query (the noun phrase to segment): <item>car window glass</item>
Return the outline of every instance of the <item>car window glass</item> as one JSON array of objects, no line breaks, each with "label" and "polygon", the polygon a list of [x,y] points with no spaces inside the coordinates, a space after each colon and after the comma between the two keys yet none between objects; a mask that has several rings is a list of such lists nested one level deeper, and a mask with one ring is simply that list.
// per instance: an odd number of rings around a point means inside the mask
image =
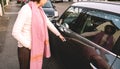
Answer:
[{"label": "car window glass", "polygon": [[118,17],[119,19],[120,17],[117,16],[119,15],[115,15],[108,13],[104,12],[95,10],[90,10],[85,14],[89,17],[86,17],[86,20],[82,29],[80,33],[94,31],[99,30],[100,31],[104,31],[104,27],[107,25],[113,25],[115,28],[116,26],[116,33],[113,35],[115,39],[115,41],[114,39],[115,43],[120,35],[118,34],[120,33],[118,29],[117,28],[118,28],[116,24],[117,24]]},{"label": "car window glass", "polygon": [[[115,24],[115,21],[112,21],[115,20],[116,18],[113,18],[111,17],[111,18],[109,16],[111,15],[111,16],[114,16],[115,17],[115,16],[118,17],[118,16],[111,14],[105,12],[97,11],[96,10],[90,10],[85,14],[88,15],[88,17],[86,17],[86,20],[84,24],[84,25],[80,33],[84,33],[85,32],[97,31],[98,29],[99,31],[104,31],[104,28],[106,25],[111,25],[115,27],[117,27],[114,25]],[[117,39],[119,36],[118,34],[116,35],[116,34],[114,34],[115,36],[114,37],[115,37],[115,41],[117,41]],[[118,33],[119,30],[116,29]],[[101,15],[103,15],[102,17]],[[104,15],[103,14],[104,14]],[[106,15],[106,16],[105,16]],[[92,37],[91,38],[92,38]]]},{"label": "car window glass", "polygon": [[97,27],[107,21],[111,21],[109,20],[108,20],[98,17],[92,15],[86,14],[87,15],[86,20],[83,27],[81,31],[81,33],[86,32],[94,31],[98,30]]},{"label": "car window glass", "polygon": [[[71,6],[73,7],[71,7],[66,10],[58,21],[58,23],[62,24],[67,23],[69,25],[69,29],[70,29],[75,32],[79,32],[80,28],[83,28],[80,26],[82,26],[85,20],[83,20],[84,16],[83,18],[85,12],[83,8],[77,7]],[[79,25],[79,23],[80,23],[80,24]]]},{"label": "car window glass", "polygon": [[120,28],[120,23],[119,25],[120,19],[120,15],[116,15],[111,13],[107,13],[95,10],[93,11],[94,10],[90,10],[88,13],[88,14],[102,18],[109,20],[112,20],[115,25],[119,28]]},{"label": "car window glass", "polygon": [[63,15],[60,19],[60,21],[59,19],[60,23],[63,23],[61,24],[65,23],[69,24],[73,22],[79,15],[79,14],[82,10],[80,8],[76,7],[70,7]]}]

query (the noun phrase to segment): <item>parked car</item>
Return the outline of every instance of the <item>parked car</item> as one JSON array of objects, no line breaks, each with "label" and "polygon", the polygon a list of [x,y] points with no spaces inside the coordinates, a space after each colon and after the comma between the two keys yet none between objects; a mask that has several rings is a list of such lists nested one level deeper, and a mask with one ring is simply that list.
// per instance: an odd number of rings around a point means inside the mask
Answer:
[{"label": "parked car", "polygon": [[[52,54],[56,59],[60,63],[57,63],[63,67],[63,68],[60,69],[120,69],[120,30],[120,4],[116,3],[106,2],[78,2],[73,4],[61,15],[61,17],[56,21],[54,21],[57,28],[66,39],[67,40],[66,42],[62,42],[59,38],[54,35],[53,33],[49,32],[50,36],[50,41]],[[97,44],[92,41],[93,37],[89,37],[89,38],[81,36],[82,33],[89,32],[98,30],[100,31],[104,31],[104,27],[107,25],[113,25],[116,30],[116,31],[113,35],[114,41],[114,45],[112,48],[112,50],[105,49],[105,48]],[[105,54],[101,56],[101,52]],[[108,39],[106,42],[109,41]]]},{"label": "parked car", "polygon": [[[52,20],[59,18],[57,17],[59,17],[58,10],[57,12],[56,8],[50,0],[48,0],[44,6],[42,7],[45,13],[51,21]],[[21,3],[21,7],[22,6],[30,1],[31,0],[22,0],[22,3],[21,0],[17,0],[18,3]]]},{"label": "parked car", "polygon": [[57,11],[55,7],[50,0],[46,1],[48,2],[43,6],[43,9],[46,14],[50,20],[52,20],[59,17],[58,11]]}]

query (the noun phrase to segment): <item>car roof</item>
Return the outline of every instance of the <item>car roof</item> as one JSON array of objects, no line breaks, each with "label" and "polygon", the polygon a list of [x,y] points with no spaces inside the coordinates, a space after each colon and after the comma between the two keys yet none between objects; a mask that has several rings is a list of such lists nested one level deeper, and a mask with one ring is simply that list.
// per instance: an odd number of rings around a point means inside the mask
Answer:
[{"label": "car roof", "polygon": [[71,6],[77,6],[89,8],[97,9],[111,12],[115,13],[120,14],[120,3],[112,2],[106,2],[108,1],[104,2],[92,2],[88,1],[84,1],[82,2],[77,2],[72,4]]}]

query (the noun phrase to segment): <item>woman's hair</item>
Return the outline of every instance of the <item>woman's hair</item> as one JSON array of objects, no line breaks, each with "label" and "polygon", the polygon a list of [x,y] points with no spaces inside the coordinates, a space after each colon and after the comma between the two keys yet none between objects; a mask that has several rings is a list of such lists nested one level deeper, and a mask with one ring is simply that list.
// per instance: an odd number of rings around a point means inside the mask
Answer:
[{"label": "woman's hair", "polygon": [[38,2],[39,4],[40,0],[31,0],[29,1]]},{"label": "woman's hair", "polygon": [[114,26],[110,25],[106,25],[105,28],[105,33],[111,35],[112,35],[116,32],[116,28]]}]

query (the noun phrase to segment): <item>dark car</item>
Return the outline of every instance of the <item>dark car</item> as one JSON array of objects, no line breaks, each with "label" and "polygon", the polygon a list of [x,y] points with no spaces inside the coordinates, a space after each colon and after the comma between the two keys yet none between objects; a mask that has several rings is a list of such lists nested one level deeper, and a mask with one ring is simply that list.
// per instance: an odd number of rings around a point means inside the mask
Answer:
[{"label": "dark car", "polygon": [[58,15],[59,17],[58,12],[55,8],[55,7],[50,0],[46,1],[48,2],[43,6],[43,9],[46,14],[50,20],[51,20],[58,17]]},{"label": "dark car", "polygon": [[[63,42],[59,39],[54,34],[50,32],[50,39],[52,55],[54,56],[56,60],[56,64],[60,65],[61,69],[120,69],[120,30],[120,4],[116,3],[106,2],[79,2],[71,5],[56,22],[55,26],[56,26],[61,33],[66,39],[68,41],[64,42]],[[113,37],[114,39],[113,41],[114,43],[110,50],[92,41],[94,37],[98,36],[97,35],[93,37],[84,37],[80,35],[86,32],[98,31],[105,31],[104,29],[106,25],[110,25],[114,27]],[[107,43],[110,39],[106,39],[105,43],[106,42]],[[111,42],[108,46],[108,47],[113,44]],[[96,40],[98,39],[100,38],[96,38]]]}]

